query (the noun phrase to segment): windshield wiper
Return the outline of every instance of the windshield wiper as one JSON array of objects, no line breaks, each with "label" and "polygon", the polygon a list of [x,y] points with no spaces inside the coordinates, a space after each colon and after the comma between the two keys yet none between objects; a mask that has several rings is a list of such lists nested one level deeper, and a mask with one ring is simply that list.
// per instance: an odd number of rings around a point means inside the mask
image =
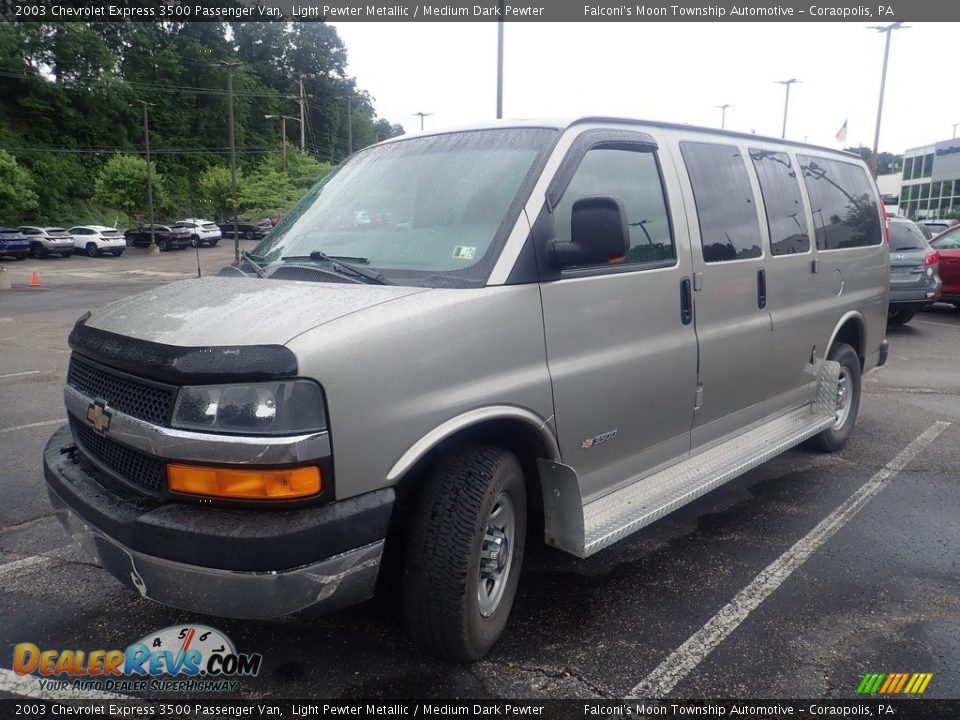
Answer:
[{"label": "windshield wiper", "polygon": [[357,277],[362,277],[381,285],[395,285],[379,272],[356,266],[344,261],[349,260],[355,262],[370,263],[367,258],[337,256],[330,256],[316,249],[307,256],[287,256],[280,258],[284,261],[311,260],[324,261]]},{"label": "windshield wiper", "polygon": [[263,259],[248,253],[250,252],[242,251],[241,256],[242,260],[247,262],[253,268],[256,275],[262,279],[265,275],[265,269],[256,262],[254,260],[255,256],[259,261]]}]

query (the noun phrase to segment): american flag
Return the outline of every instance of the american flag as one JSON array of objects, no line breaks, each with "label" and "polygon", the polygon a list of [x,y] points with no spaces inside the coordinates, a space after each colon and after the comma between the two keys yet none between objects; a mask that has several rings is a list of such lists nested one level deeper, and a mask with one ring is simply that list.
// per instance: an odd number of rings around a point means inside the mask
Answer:
[{"label": "american flag", "polygon": [[841,143],[845,142],[847,137],[847,121],[846,119],[840,129],[839,129],[835,135],[835,138]]}]

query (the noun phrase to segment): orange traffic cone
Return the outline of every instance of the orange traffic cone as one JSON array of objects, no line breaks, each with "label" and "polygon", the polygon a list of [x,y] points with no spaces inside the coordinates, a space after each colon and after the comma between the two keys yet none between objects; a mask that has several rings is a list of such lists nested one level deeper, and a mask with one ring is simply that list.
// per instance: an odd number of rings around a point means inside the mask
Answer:
[{"label": "orange traffic cone", "polygon": [[41,286],[39,274],[37,271],[33,271],[31,276],[30,287],[39,287]]}]

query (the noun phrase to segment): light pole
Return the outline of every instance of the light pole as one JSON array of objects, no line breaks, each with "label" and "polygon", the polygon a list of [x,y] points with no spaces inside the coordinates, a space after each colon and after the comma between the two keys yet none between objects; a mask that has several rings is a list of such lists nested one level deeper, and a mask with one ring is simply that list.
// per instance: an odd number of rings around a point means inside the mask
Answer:
[{"label": "light pole", "polygon": [[505,0],[498,0],[498,17],[501,18],[498,22],[497,74],[496,119],[502,119],[503,115],[503,68],[504,62],[503,58],[504,48],[504,23],[503,18],[505,7]]},{"label": "light pole", "polygon": [[338,96],[334,99],[345,99],[347,102],[347,154],[348,156],[352,154],[352,95],[346,96]]},{"label": "light pole", "polygon": [[786,90],[785,95],[785,101],[783,119],[782,138],[785,138],[787,123],[787,116],[789,103],[790,87],[793,84],[802,82],[792,77],[791,79],[783,81],[775,81],[779,84],[784,85]]},{"label": "light pole", "polygon": [[421,131],[425,130],[424,129],[424,117],[433,115],[433,113],[416,112],[411,115],[415,116],[419,116],[420,118]]},{"label": "light pole", "polygon": [[236,166],[235,143],[234,110],[232,79],[234,69],[241,63],[233,63],[219,60],[216,64],[227,69],[228,114],[231,173],[232,216],[235,251],[235,263],[239,265],[240,259],[238,223]]},{"label": "light pole", "polygon": [[894,30],[910,28],[901,22],[895,22],[885,26],[868,26],[868,29],[874,29],[886,35],[885,42],[885,46],[882,70],[874,141],[870,164],[874,177],[877,175],[877,158],[881,120],[882,111],[885,88],[885,80],[887,68],[890,45],[891,35]]},{"label": "light pole", "polygon": [[725,121],[726,109],[734,106],[728,104],[724,104],[722,105],[714,106],[722,110],[721,126],[721,130],[725,128]]},{"label": "light pole", "polygon": [[284,115],[273,115],[269,114],[264,116],[265,119],[273,119],[280,118],[282,121],[282,162],[284,171],[287,171],[287,145],[286,122],[288,120],[295,122],[299,122],[298,118]]},{"label": "light pole", "polygon": [[152,186],[152,173],[150,157],[148,109],[152,104],[145,101],[140,101],[143,106],[143,110],[145,142],[145,149],[147,169],[147,185],[148,213],[150,232],[150,243],[148,247],[148,254],[159,254],[159,249],[155,241],[154,216],[154,208]]}]

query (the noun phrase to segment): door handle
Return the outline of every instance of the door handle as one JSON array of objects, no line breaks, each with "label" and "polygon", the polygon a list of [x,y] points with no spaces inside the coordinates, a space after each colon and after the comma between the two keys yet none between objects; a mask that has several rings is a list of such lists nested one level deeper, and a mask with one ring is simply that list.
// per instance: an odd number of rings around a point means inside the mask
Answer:
[{"label": "door handle", "polygon": [[680,283],[681,299],[681,321],[684,326],[690,324],[693,318],[692,291],[692,286],[690,278],[683,278]]},{"label": "door handle", "polygon": [[759,269],[757,275],[758,306],[761,310],[765,308],[767,301],[767,294],[765,270],[763,269]]}]

